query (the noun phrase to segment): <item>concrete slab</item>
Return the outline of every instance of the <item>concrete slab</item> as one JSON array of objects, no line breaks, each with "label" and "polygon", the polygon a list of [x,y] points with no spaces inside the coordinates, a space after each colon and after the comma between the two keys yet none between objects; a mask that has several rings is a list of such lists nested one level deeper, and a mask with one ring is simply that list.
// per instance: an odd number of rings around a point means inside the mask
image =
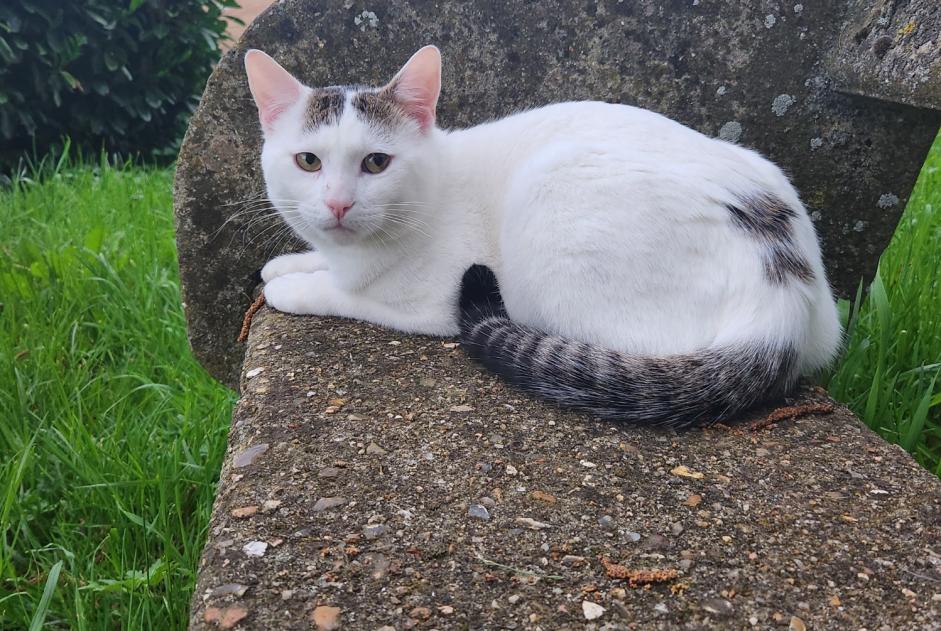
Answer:
[{"label": "concrete slab", "polygon": [[[404,335],[349,321],[294,317],[263,309],[252,327],[227,454],[192,607],[191,628],[288,629],[433,629],[699,629],[704,628],[941,629],[941,484],[899,448],[885,443],[842,407],[752,431],[747,424],[676,434],[606,423],[549,407],[511,390],[473,365],[453,342]],[[806,388],[792,403],[830,404],[825,396]]]}]

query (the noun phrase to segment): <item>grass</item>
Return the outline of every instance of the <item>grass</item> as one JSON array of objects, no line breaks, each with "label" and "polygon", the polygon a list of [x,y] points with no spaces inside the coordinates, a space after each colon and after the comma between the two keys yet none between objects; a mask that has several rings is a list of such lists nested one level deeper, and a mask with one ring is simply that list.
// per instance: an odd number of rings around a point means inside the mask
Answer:
[{"label": "grass", "polygon": [[901,445],[928,469],[941,477],[941,274],[941,139],[939,135],[928,157],[893,239],[881,258],[877,273],[863,301],[862,290],[852,306],[848,305],[847,345],[844,356],[828,387],[834,397],[847,403],[867,424],[889,440]]},{"label": "grass", "polygon": [[[97,165],[47,165],[36,181],[27,179],[0,193],[0,433],[0,629],[72,628],[77,629],[149,629],[184,628],[199,555],[205,535],[234,395],[208,378],[189,353],[179,295],[171,213],[171,171]],[[924,465],[941,476],[941,285],[936,277],[941,257],[941,139],[937,141],[870,291],[845,308],[849,320],[847,352],[829,384],[832,394],[848,403],[874,429],[913,452]]]},{"label": "grass", "polygon": [[46,165],[40,182],[27,179],[0,193],[0,432],[0,628],[143,629],[183,628],[224,449],[233,395],[206,376],[189,353],[179,294],[171,212],[171,171],[111,167],[105,163],[95,166]]}]

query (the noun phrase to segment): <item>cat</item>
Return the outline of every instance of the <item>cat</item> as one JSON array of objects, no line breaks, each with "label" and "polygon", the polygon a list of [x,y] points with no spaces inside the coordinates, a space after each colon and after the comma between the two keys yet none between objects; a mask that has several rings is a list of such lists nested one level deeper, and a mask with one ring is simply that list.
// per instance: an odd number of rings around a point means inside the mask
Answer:
[{"label": "cat", "polygon": [[460,337],[466,352],[520,388],[562,405],[629,422],[677,427],[714,423],[789,391],[801,375],[827,367],[839,349],[842,333],[814,228],[796,192],[780,169],[753,151],[701,134],[652,111],[619,104],[572,102],[549,105],[466,129],[446,131],[435,126],[442,60],[437,47],[420,48],[385,87],[306,87],[262,51],[249,50],[243,60],[263,133],[262,168],[269,197],[287,223],[314,250],[276,257],[261,269],[267,303],[283,312],[357,318],[405,332]]}]

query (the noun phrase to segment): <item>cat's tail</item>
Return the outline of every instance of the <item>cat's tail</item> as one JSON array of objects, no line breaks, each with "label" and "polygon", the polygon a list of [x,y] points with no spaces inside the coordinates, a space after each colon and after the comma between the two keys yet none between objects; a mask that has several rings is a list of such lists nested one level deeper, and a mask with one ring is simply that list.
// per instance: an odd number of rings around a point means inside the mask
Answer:
[{"label": "cat's tail", "polygon": [[635,423],[679,427],[708,424],[729,418],[761,401],[785,394],[797,381],[796,351],[788,347],[774,347],[758,343],[712,348],[689,354],[658,357],[634,356],[547,334],[510,321],[503,304],[496,278],[490,268],[475,264],[464,273],[460,297],[461,344],[470,356],[520,389],[563,406],[581,409],[602,417]]}]

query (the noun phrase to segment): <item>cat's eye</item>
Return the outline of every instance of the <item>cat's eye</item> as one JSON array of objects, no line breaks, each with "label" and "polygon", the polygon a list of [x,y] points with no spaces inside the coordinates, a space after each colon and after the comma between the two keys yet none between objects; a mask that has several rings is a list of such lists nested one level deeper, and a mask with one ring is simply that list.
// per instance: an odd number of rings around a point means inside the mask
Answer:
[{"label": "cat's eye", "polygon": [[315,154],[308,152],[302,152],[295,155],[295,161],[298,167],[309,172],[315,172],[320,170],[322,165],[320,159]]},{"label": "cat's eye", "polygon": [[362,163],[362,167],[363,171],[373,174],[377,174],[385,170],[388,166],[391,160],[391,156],[383,153],[371,153],[365,157]]}]

